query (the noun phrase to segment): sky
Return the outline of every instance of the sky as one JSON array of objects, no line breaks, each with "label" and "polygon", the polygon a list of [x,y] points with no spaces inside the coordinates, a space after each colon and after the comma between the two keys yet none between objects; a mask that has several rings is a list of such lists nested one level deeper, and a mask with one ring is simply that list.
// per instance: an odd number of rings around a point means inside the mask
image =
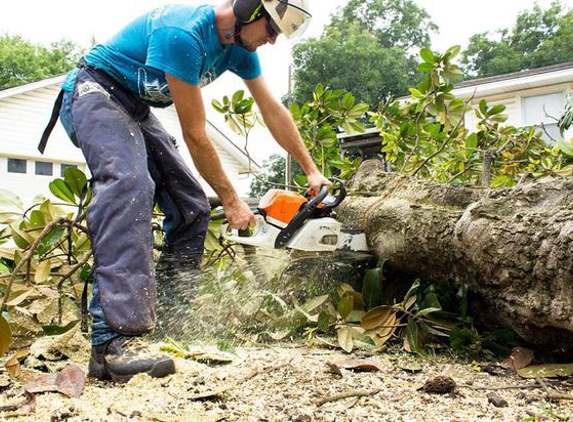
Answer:
[{"label": "sky", "polygon": [[[89,3],[82,0],[5,0],[0,11],[0,33],[18,34],[31,41],[46,44],[66,38],[88,48],[92,40],[104,41],[132,19],[157,6],[182,1],[172,0],[99,0]],[[535,0],[422,0],[416,0],[419,5],[425,8],[440,31],[432,36],[432,46],[434,50],[442,51],[455,44],[466,46],[470,37],[477,33],[495,30],[512,26],[519,11],[532,8]],[[288,92],[288,69],[291,62],[291,42],[280,38],[276,45],[260,48],[260,56],[264,75],[272,91],[280,97]],[[305,37],[319,37],[331,15],[349,0],[311,0],[313,19]],[[203,91],[206,101],[228,95],[243,87],[242,82],[231,76],[224,76]],[[253,157],[259,162],[276,150],[271,144],[260,144],[266,146],[254,149]],[[264,142],[270,135],[259,129],[255,135],[255,143]],[[547,7],[552,0],[536,0],[543,7]],[[573,7],[573,0],[561,0],[565,6]]]}]

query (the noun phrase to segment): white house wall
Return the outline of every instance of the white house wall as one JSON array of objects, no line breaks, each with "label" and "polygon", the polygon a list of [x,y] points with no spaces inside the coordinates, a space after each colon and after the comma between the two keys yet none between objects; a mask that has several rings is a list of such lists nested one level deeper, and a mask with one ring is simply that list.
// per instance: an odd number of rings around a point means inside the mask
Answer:
[{"label": "white house wall", "polygon": [[[508,115],[507,125],[522,127],[526,126],[524,106],[524,98],[528,97],[559,93],[563,93],[563,106],[564,108],[567,95],[573,93],[573,82],[562,84],[552,84],[545,86],[540,86],[533,84],[522,84],[518,86],[526,88],[515,91],[507,92],[507,90],[500,94],[492,95],[490,90],[479,86],[473,87],[474,92],[470,93],[467,88],[460,90],[454,90],[453,94],[465,99],[475,96],[471,103],[472,107],[476,109],[482,99],[486,100],[489,106],[502,104],[507,107],[504,113]],[[476,129],[477,121],[474,110],[466,114],[465,119],[468,130],[473,131]],[[537,120],[537,124],[548,123],[552,120],[540,111]],[[560,116],[562,109],[558,113],[554,112],[557,119]]]},{"label": "white house wall", "polygon": [[[80,150],[72,145],[59,121],[53,131],[44,155],[40,154],[37,149],[38,142],[50,116],[55,99],[59,91],[59,79],[56,83],[7,96],[5,91],[0,91],[0,187],[17,193],[25,203],[30,203],[33,197],[40,193],[50,197],[48,182],[60,176],[61,164],[75,165],[87,172],[86,165]],[[248,169],[248,161],[244,155],[219,132],[208,126],[207,131],[217,150],[226,172],[240,194],[244,195],[248,192],[249,180],[245,175]],[[171,108],[164,110],[153,110],[166,129],[175,137],[184,160],[192,169],[194,174],[198,175],[183,141],[175,109]],[[7,168],[8,158],[22,159],[27,161],[27,174],[8,173]],[[53,176],[37,176],[34,170],[36,161],[49,162],[53,163]],[[198,178],[209,196],[215,194],[204,180]]]}]

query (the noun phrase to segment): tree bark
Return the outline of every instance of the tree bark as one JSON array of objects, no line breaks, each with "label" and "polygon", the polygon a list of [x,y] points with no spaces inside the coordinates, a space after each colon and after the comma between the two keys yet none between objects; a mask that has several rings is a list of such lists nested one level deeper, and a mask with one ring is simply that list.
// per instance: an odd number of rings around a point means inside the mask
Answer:
[{"label": "tree bark", "polygon": [[467,284],[472,292],[478,295],[483,306],[475,317],[487,320],[494,316],[498,322],[514,329],[522,338],[541,348],[573,350],[573,179],[553,179],[508,189],[487,189],[435,184],[384,172],[382,162],[366,161],[348,187],[349,196],[339,209],[339,218],[346,228],[364,230],[372,249],[377,256],[387,258],[391,270],[427,282],[450,281],[456,286]]}]

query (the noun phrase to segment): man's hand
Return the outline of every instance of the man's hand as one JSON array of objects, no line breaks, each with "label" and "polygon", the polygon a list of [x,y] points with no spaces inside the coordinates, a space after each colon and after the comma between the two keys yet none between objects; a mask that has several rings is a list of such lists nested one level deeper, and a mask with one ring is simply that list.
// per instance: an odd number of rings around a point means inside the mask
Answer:
[{"label": "man's hand", "polygon": [[307,175],[307,180],[310,187],[309,190],[310,193],[315,196],[320,192],[321,187],[325,185],[329,186],[333,183],[324,176],[324,175],[319,172],[315,172]]},{"label": "man's hand", "polygon": [[229,202],[223,202],[223,206],[226,217],[228,219],[230,229],[245,230],[250,226],[255,227],[256,223],[254,214],[246,203],[238,198]]}]

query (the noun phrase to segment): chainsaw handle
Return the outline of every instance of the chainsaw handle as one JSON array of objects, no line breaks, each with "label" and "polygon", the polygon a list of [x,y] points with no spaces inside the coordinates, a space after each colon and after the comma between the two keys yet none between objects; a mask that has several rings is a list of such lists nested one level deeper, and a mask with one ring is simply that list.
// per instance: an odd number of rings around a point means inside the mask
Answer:
[{"label": "chainsaw handle", "polygon": [[[345,198],[347,194],[344,184],[343,180],[333,177],[328,179],[333,182],[332,196],[334,199],[332,203],[324,203],[324,210],[329,211],[337,207]],[[338,186],[335,185],[338,184]]]},{"label": "chainsaw handle", "polygon": [[263,216],[259,214],[255,216],[256,224],[251,233],[247,230],[244,231],[235,229],[230,229],[228,221],[223,222],[221,226],[221,235],[223,239],[241,244],[263,247],[268,247],[272,248],[275,247],[275,239],[279,231],[279,229],[267,225]]},{"label": "chainsaw handle", "polygon": [[[312,209],[316,209],[319,208],[320,204],[324,205],[320,208],[324,211],[327,212],[337,207],[346,198],[347,192],[344,186],[344,182],[337,178],[333,177],[328,179],[333,182],[333,188],[326,185],[323,185],[318,195],[309,202],[307,206]],[[331,196],[332,200],[325,202],[329,193],[330,188],[332,192]]]},{"label": "chainsaw handle", "polygon": [[[224,223],[228,223],[228,220],[226,219],[226,215],[224,211],[219,212],[210,216],[210,221],[217,221],[224,220]],[[257,207],[256,209],[251,209],[251,210],[255,216],[258,215],[260,215],[260,211]]]},{"label": "chainsaw handle", "polygon": [[322,185],[320,190],[318,194],[308,203],[308,206],[314,209],[315,208],[327,197],[329,189],[328,185]]}]

